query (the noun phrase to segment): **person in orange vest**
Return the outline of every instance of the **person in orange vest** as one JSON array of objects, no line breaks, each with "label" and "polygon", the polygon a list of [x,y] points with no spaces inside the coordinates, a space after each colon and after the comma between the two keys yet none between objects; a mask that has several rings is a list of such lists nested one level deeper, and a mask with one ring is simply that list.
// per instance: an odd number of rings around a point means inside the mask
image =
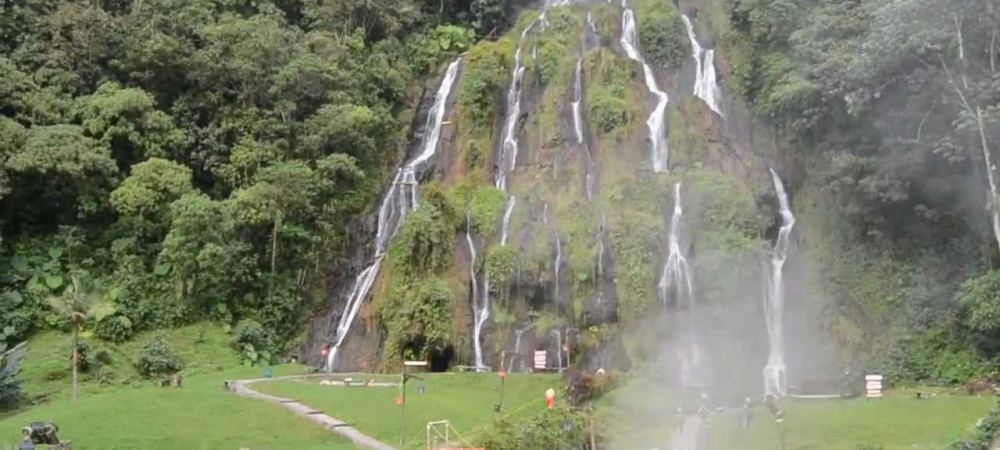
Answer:
[{"label": "person in orange vest", "polygon": [[554,389],[550,388],[546,390],[545,395],[547,409],[553,409],[554,405],[555,397],[555,393]]}]

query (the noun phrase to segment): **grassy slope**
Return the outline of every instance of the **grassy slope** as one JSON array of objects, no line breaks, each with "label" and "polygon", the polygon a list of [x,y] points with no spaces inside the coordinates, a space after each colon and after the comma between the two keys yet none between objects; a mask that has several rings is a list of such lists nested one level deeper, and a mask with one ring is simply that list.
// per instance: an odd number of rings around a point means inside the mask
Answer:
[{"label": "grassy slope", "polygon": [[[412,380],[408,383],[406,413],[406,448],[422,448],[425,438],[425,426],[428,421],[447,420],[466,439],[473,440],[478,432],[492,423],[496,415],[493,409],[499,398],[497,374],[463,374],[445,373],[420,375],[425,381]],[[309,405],[355,425],[360,430],[393,445],[398,444],[400,429],[400,412],[394,401],[399,392],[396,387],[380,388],[326,386],[312,383],[293,381],[277,381],[254,386],[259,391],[306,401]],[[507,414],[518,417],[539,413],[544,410],[544,391],[550,386],[560,391],[561,383],[557,376],[545,375],[510,374],[505,382],[504,409]],[[425,394],[417,394],[417,388],[422,382],[425,386]]]},{"label": "grassy slope", "polygon": [[[32,338],[29,343],[29,352],[22,364],[21,378],[25,381],[24,388],[26,395],[31,399],[41,402],[68,398],[70,394],[69,356],[71,347],[69,335],[51,331],[42,333]],[[161,331],[185,365],[183,375],[188,376],[214,372],[239,365],[238,355],[228,346],[231,337],[212,324],[196,324],[180,328]],[[80,374],[81,385],[81,395],[94,394],[135,383],[146,384],[145,380],[139,375],[132,364],[135,354],[155,333],[141,333],[127,342],[119,344],[108,343],[97,339],[82,339],[90,346],[89,359],[94,361],[98,352],[105,351],[111,356],[111,363],[99,369]]]},{"label": "grassy slope", "polygon": [[[80,396],[76,402],[70,399],[68,361],[64,356],[68,348],[69,337],[56,333],[46,333],[30,340],[31,350],[23,365],[22,377],[28,397],[47,402],[0,418],[0,449],[20,440],[20,428],[35,420],[53,420],[61,427],[61,437],[72,441],[76,450],[151,449],[234,449],[244,447],[254,449],[354,449],[351,444],[275,405],[237,397],[221,388],[224,379],[259,377],[262,369],[239,367],[236,355],[227,346],[228,336],[215,326],[195,325],[165,332],[186,364],[183,389],[160,388],[138,377],[130,363],[134,353],[148,337],[143,335],[126,344],[116,345],[90,340],[92,349],[103,348],[112,354],[112,365],[105,368],[104,384],[97,382],[92,374],[82,374]],[[275,369],[276,374],[302,373],[302,366],[282,366]]]}]

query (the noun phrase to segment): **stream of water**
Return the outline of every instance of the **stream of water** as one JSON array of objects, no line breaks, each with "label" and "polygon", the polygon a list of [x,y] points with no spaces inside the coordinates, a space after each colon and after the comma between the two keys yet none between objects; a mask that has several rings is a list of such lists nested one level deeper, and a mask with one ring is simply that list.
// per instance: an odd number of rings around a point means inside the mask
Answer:
[{"label": "stream of water", "polygon": [[337,318],[334,333],[331,337],[333,344],[329,350],[325,364],[327,372],[333,372],[338,352],[348,334],[361,305],[367,297],[379,271],[390,241],[395,235],[407,212],[418,206],[418,183],[415,175],[437,153],[443,120],[446,114],[447,101],[457,77],[461,57],[449,64],[438,90],[424,126],[424,135],[420,153],[414,158],[399,169],[392,183],[383,198],[379,210],[374,254],[371,263],[356,277],[343,311]]},{"label": "stream of water", "polygon": [[788,197],[783,184],[776,172],[772,168],[771,173],[774,186],[779,202],[779,207],[782,223],[773,249],[771,261],[772,271],[769,289],[765,298],[765,323],[767,330],[769,349],[769,354],[766,365],[763,370],[765,394],[775,396],[787,396],[787,384],[783,322],[784,298],[783,266],[788,256],[790,237],[795,222],[795,218],[791,211]]},{"label": "stream of water", "polygon": [[638,38],[633,10],[627,6],[627,1],[623,0],[622,31],[621,44],[629,58],[640,63],[643,68],[645,85],[650,93],[656,97],[656,105],[650,114],[646,122],[651,143],[652,165],[654,172],[665,172],[668,168],[668,148],[665,133],[664,115],[669,98],[667,94],[658,87],[654,72],[638,49]]}]

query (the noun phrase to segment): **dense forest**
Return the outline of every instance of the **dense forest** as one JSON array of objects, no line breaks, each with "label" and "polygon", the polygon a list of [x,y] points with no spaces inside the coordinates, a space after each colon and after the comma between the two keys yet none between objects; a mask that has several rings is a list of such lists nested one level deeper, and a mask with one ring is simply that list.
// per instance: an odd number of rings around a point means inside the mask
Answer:
[{"label": "dense forest", "polygon": [[95,300],[115,307],[93,326],[98,338],[124,341],[137,331],[208,319],[232,325],[242,322],[265,329],[274,348],[299,333],[300,320],[324,299],[328,269],[345,247],[346,224],[373,201],[387,171],[400,158],[421,84],[415,82],[504,19],[503,5],[488,0],[472,2],[178,1],[97,2],[14,0],[0,4],[0,144],[0,226],[3,242],[0,275],[0,340],[14,343],[45,327],[62,327],[62,320],[49,309],[44,299],[74,290],[72,279]]},{"label": "dense forest", "polygon": [[[87,298],[103,307],[85,320],[97,338],[120,343],[143,331],[208,320],[253,336],[256,349],[275,354],[316,346],[308,318],[321,316],[325,334],[356,274],[352,255],[371,245],[363,230],[419,128],[422,101],[447,62],[465,53],[448,159],[400,229],[373,297],[374,370],[404,357],[436,357],[447,350],[454,362],[470,363],[478,277],[488,277],[484,290],[496,300],[485,327],[490,330],[487,361],[497,361],[526,322],[537,328],[536,347],[557,327],[583,328],[580,350],[603,362],[610,347],[636,362],[652,351],[628,336],[656,304],[659,273],[667,256],[666,229],[674,181],[691,188],[698,301],[723,306],[759,291],[756,261],[777,237],[776,200],[766,168],[783,172],[800,222],[794,238],[800,271],[789,303],[809,301],[817,326],[835,344],[838,367],[878,368],[905,382],[958,383],[990,374],[1000,362],[1000,213],[994,151],[1000,141],[1000,4],[993,0],[737,0],[636,0],[640,44],[671,96],[665,138],[672,150],[669,175],[628,166],[634,160],[609,153],[620,147],[647,161],[643,71],[620,53],[621,13],[602,1],[592,11],[552,10],[538,35],[524,35],[547,5],[520,5],[500,0],[379,1],[121,0],[94,1],[2,0],[0,15],[0,343],[15,344],[46,328],[68,329],[76,320],[51,308],[49,298]],[[513,120],[528,161],[508,188],[492,181],[504,135],[505,95],[523,46],[529,111]],[[725,122],[686,93],[691,49],[682,15],[694,17],[702,42],[714,49],[726,105]],[[565,105],[584,102],[588,139],[572,139]],[[495,235],[512,214],[507,194],[518,196],[510,248]],[[551,154],[586,145],[586,160]],[[573,79],[588,83],[574,101]],[[599,181],[591,194],[591,167]]]}]

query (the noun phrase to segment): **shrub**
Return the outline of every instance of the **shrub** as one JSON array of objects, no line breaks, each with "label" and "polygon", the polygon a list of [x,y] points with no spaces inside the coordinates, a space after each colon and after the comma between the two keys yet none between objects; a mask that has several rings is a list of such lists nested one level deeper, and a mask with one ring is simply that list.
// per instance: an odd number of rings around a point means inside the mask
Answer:
[{"label": "shrub", "polygon": [[94,332],[97,337],[106,341],[122,343],[132,337],[133,331],[131,320],[124,316],[118,315],[107,317],[100,321],[95,328]]},{"label": "shrub", "polygon": [[17,406],[21,399],[21,382],[18,378],[20,367],[20,361],[26,351],[26,346],[21,344],[8,350],[6,344],[0,341],[0,410],[11,409]]},{"label": "shrub", "polygon": [[670,1],[655,1],[653,2],[642,2],[638,7],[640,8],[638,20],[640,44],[647,58],[657,65],[668,67],[678,67],[685,57],[691,54],[692,50],[685,27],[676,8]]},{"label": "shrub", "polygon": [[273,347],[273,339],[271,334],[265,327],[255,320],[249,319],[244,319],[238,323],[234,330],[232,345],[239,351],[244,364],[247,365],[256,365],[269,363],[271,359]]},{"label": "shrub", "polygon": [[158,335],[151,340],[143,345],[136,357],[134,363],[137,370],[144,376],[148,377],[166,374],[171,374],[180,371],[183,367],[183,363],[179,357],[175,354],[164,336]]},{"label": "shrub", "polygon": [[87,372],[90,368],[90,362],[89,358],[90,350],[90,346],[87,342],[80,340],[77,344],[77,369],[82,372]]},{"label": "shrub", "polygon": [[988,450],[997,433],[1000,432],[1000,400],[997,400],[993,408],[989,411],[987,415],[978,421],[974,430],[967,436],[963,439],[952,443],[949,448],[952,450]]},{"label": "shrub", "polygon": [[574,409],[560,408],[546,411],[540,415],[521,419],[515,421],[506,416],[497,421],[493,428],[478,442],[478,446],[495,450],[513,450],[529,448],[560,449],[587,448],[587,418],[583,413]]}]

